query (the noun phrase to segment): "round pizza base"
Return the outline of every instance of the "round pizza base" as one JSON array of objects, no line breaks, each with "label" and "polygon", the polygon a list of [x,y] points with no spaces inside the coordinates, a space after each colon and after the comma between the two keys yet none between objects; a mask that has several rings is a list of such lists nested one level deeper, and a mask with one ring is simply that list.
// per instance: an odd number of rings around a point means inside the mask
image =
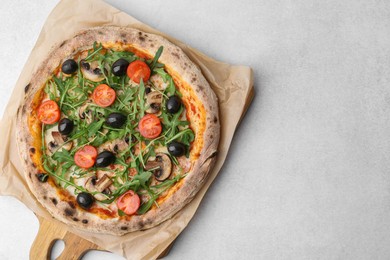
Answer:
[{"label": "round pizza base", "polygon": [[[32,192],[43,206],[56,218],[69,225],[95,232],[118,235],[122,235],[129,232],[151,228],[170,218],[192,200],[203,184],[215,161],[219,141],[220,129],[218,111],[218,101],[215,94],[197,66],[193,63],[181,49],[164,38],[160,36],[143,32],[132,28],[108,26],[91,28],[80,32],[71,39],[64,41],[54,49],[33,76],[30,83],[26,86],[24,103],[18,108],[18,139],[19,149],[25,169],[26,180]],[[128,217],[105,218],[81,209],[75,202],[61,199],[61,192],[50,182],[43,183],[39,182],[35,175],[42,171],[39,148],[37,122],[33,122],[30,115],[36,107],[39,93],[47,80],[60,65],[65,60],[80,51],[92,48],[93,42],[99,42],[105,46],[127,46],[149,57],[153,57],[159,47],[163,46],[164,50],[159,60],[174,79],[182,84],[187,94],[196,104],[196,110],[199,114],[199,123],[197,117],[191,117],[191,126],[196,125],[194,130],[196,137],[194,146],[199,147],[199,152],[194,157],[193,166],[186,176],[170,190],[168,195],[158,207],[153,207],[146,213],[142,215],[135,215]]]}]

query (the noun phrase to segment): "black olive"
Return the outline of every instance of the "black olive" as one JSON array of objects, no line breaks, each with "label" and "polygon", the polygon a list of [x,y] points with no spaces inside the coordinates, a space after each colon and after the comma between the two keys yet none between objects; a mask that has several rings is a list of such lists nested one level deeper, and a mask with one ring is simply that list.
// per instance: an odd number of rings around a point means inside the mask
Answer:
[{"label": "black olive", "polygon": [[92,205],[94,202],[94,198],[90,193],[84,192],[82,192],[77,195],[77,202],[81,208],[82,207],[84,209],[89,209]]},{"label": "black olive", "polygon": [[186,151],[186,146],[182,143],[176,141],[172,141],[172,142],[168,144],[168,152],[172,155],[176,157],[178,157],[184,155]]},{"label": "black olive", "polygon": [[179,97],[175,95],[170,97],[169,97],[166,103],[166,108],[169,113],[173,114],[179,111],[181,106],[181,101]]},{"label": "black olive", "polygon": [[63,135],[68,135],[72,132],[74,125],[73,121],[67,118],[64,118],[60,120],[58,124],[58,128],[59,132]]},{"label": "black olive", "polygon": [[43,173],[39,173],[35,176],[37,177],[39,181],[43,183],[47,181],[48,177],[48,174]]},{"label": "black olive", "polygon": [[72,74],[77,71],[78,67],[78,66],[75,60],[71,59],[68,59],[63,63],[61,68],[63,73],[68,74]]},{"label": "black olive", "polygon": [[127,68],[129,66],[129,62],[126,60],[121,58],[114,62],[111,69],[112,73],[116,76],[122,76],[126,74]]},{"label": "black olive", "polygon": [[126,121],[126,116],[120,113],[114,113],[116,112],[109,114],[107,118],[106,119],[105,123],[109,126],[113,127],[114,128],[119,128],[123,126],[123,125]]},{"label": "black olive", "polygon": [[98,167],[106,167],[115,162],[115,156],[112,152],[108,151],[104,151],[100,153],[99,153],[96,159],[96,161],[95,165]]},{"label": "black olive", "polygon": [[150,87],[146,87],[145,90],[145,94],[149,94],[151,92],[151,88]]}]

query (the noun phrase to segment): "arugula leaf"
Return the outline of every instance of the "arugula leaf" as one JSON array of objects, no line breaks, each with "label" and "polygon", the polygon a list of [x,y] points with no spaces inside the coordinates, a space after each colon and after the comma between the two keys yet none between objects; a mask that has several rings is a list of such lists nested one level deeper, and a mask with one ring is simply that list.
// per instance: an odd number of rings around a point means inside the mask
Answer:
[{"label": "arugula leaf", "polygon": [[150,64],[150,68],[152,72],[155,67],[157,62],[163,51],[163,46],[160,46],[153,59]]},{"label": "arugula leaf", "polygon": [[121,216],[127,216],[127,214],[123,211],[119,209],[118,210],[118,215]]},{"label": "arugula leaf", "polygon": [[101,43],[98,46],[97,42],[94,42],[93,46],[93,50],[89,51],[88,50],[88,54],[86,58],[85,59],[86,61],[90,61],[93,57],[93,56],[99,52],[103,49],[103,47]]},{"label": "arugula leaf", "polygon": [[67,150],[63,149],[60,151],[58,151],[53,154],[52,158],[58,162],[69,163],[73,164],[74,163],[74,159],[73,158]]},{"label": "arugula leaf", "polygon": [[143,80],[142,77],[139,86],[139,102],[140,110],[139,114],[141,119],[144,115],[145,111],[145,102],[144,98],[145,94],[145,89]]},{"label": "arugula leaf", "polygon": [[96,122],[91,123],[88,127],[87,131],[88,133],[88,137],[92,137],[94,135],[99,131],[103,124],[105,120],[106,119],[102,119]]},{"label": "arugula leaf", "polygon": [[152,176],[152,172],[148,171],[142,171],[142,172],[136,175],[135,175],[133,180],[135,181],[139,181],[140,186],[142,187],[146,187],[146,183],[149,181],[151,176]]},{"label": "arugula leaf", "polygon": [[93,146],[97,147],[101,145],[106,142],[106,136],[102,134],[99,134],[93,141],[91,144]]},{"label": "arugula leaf", "polygon": [[170,96],[171,96],[175,94],[176,90],[175,85],[172,78],[170,76],[169,81],[169,83],[166,89],[165,88],[165,93],[169,94],[167,95]]},{"label": "arugula leaf", "polygon": [[163,68],[156,68],[152,71],[155,73],[161,76],[164,82],[167,82],[171,77],[168,73],[167,74]]},{"label": "arugula leaf", "polygon": [[56,99],[55,92],[56,92],[55,89],[52,91],[52,85],[53,85],[51,81],[48,81],[48,83],[47,81],[44,89],[45,93],[49,95],[49,99],[51,100],[55,100]]},{"label": "arugula leaf", "polygon": [[193,132],[190,128],[188,128],[180,132],[171,138],[165,141],[167,142],[165,143],[169,143],[173,141],[178,139],[179,140],[183,143],[187,145],[187,146],[191,144],[189,143],[193,141],[195,136]]},{"label": "arugula leaf", "polygon": [[[147,188],[150,197],[149,200],[141,205],[137,212],[137,214],[141,215],[147,212],[152,206],[156,201],[156,200],[159,196],[161,194],[167,190],[171,187],[177,182],[181,179],[185,177],[185,175],[178,175],[171,179],[167,180],[159,184],[160,185],[150,186],[148,190]],[[155,189],[159,192],[155,193],[153,192],[152,189]]]},{"label": "arugula leaf", "polygon": [[140,215],[141,215],[147,212],[152,206],[155,202],[158,197],[159,196],[151,196],[151,197],[147,202],[142,204],[137,211],[137,214]]}]

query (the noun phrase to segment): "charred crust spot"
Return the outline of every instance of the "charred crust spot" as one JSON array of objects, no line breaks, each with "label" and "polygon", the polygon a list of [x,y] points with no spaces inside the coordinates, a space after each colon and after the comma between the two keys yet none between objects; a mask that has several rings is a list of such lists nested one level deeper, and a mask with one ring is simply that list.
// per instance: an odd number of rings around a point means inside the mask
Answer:
[{"label": "charred crust spot", "polygon": [[145,41],[145,37],[140,36],[139,39],[141,41]]},{"label": "charred crust spot", "polygon": [[214,123],[217,123],[218,121],[217,117],[215,116],[213,120]]},{"label": "charred crust spot", "polygon": [[46,200],[47,198],[47,196],[43,196],[43,199]]},{"label": "charred crust spot", "polygon": [[174,52],[171,53],[171,54],[178,59],[180,59],[180,57],[178,53]]},{"label": "charred crust spot", "polygon": [[83,224],[87,224],[88,222],[88,220],[87,219],[83,219],[82,222]]},{"label": "charred crust spot", "polygon": [[121,230],[127,230],[129,228],[125,226],[123,226],[122,225]]},{"label": "charred crust spot", "polygon": [[210,139],[213,139],[213,135],[210,135]]},{"label": "charred crust spot", "polygon": [[35,168],[36,168],[36,164],[33,162],[30,164]]},{"label": "charred crust spot", "polygon": [[194,76],[191,80],[191,83],[193,83],[197,80],[196,79]]},{"label": "charred crust spot", "polygon": [[58,202],[56,198],[50,198],[50,199],[54,205],[57,205]]},{"label": "charred crust spot", "polygon": [[66,42],[66,40],[64,41],[60,44],[60,47],[63,47]]},{"label": "charred crust spot", "polygon": [[200,86],[198,85],[199,90],[203,91],[204,87],[202,86]]},{"label": "charred crust spot", "polygon": [[26,93],[27,93],[29,89],[31,84],[30,83],[26,85],[24,90],[25,92]]},{"label": "charred crust spot", "polygon": [[154,44],[150,44],[151,47],[154,47]]},{"label": "charred crust spot", "polygon": [[139,36],[142,36],[142,32],[140,31],[138,32]]},{"label": "charred crust spot", "polygon": [[17,110],[17,114],[21,113],[20,112],[21,107],[19,106]]},{"label": "charred crust spot", "polygon": [[149,218],[145,220],[144,223],[146,225],[150,225],[152,222],[153,221]]},{"label": "charred crust spot", "polygon": [[75,217],[74,216],[73,221],[78,222],[79,220],[79,219]]},{"label": "charred crust spot", "polygon": [[105,34],[101,31],[98,31],[99,36],[100,35],[101,35]]},{"label": "charred crust spot", "polygon": [[144,222],[139,222],[139,227],[141,230],[144,226],[145,225]]},{"label": "charred crust spot", "polygon": [[70,208],[65,208],[64,212],[66,216],[73,216],[75,214],[75,210],[74,210]]},{"label": "charred crust spot", "polygon": [[68,205],[73,209],[75,209],[76,208],[74,202],[70,201],[68,201]]},{"label": "charred crust spot", "polygon": [[29,177],[31,180],[31,172],[29,172]]},{"label": "charred crust spot", "polygon": [[29,149],[30,153],[34,154],[36,150],[34,149],[36,148],[32,147]]},{"label": "charred crust spot", "polygon": [[125,38],[126,36],[126,34],[125,33],[121,33],[120,36],[120,37]]}]

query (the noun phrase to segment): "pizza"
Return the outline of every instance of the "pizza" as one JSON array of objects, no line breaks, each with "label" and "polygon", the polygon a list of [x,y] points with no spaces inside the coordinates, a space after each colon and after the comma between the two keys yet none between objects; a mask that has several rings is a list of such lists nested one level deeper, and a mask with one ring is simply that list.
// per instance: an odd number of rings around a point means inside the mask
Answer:
[{"label": "pizza", "polygon": [[40,203],[57,219],[74,227],[94,232],[118,235],[153,227],[170,218],[192,200],[202,186],[216,159],[220,130],[217,98],[201,71],[178,46],[160,36],[125,27],[106,26],[90,28],[80,32],[53,48],[49,55],[39,67],[25,88],[25,98],[18,110],[17,133],[18,145],[24,167],[26,180],[31,191]]}]

